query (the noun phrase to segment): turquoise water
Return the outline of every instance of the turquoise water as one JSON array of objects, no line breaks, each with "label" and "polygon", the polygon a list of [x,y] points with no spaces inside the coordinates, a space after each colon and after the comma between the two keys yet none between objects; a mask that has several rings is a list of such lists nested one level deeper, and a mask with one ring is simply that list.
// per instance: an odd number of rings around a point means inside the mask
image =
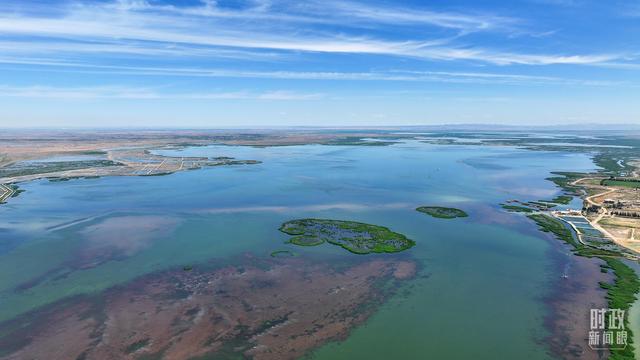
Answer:
[{"label": "turquoise water", "polygon": [[[547,358],[546,350],[540,341],[546,334],[543,324],[545,309],[542,300],[558,277],[550,257],[551,245],[535,231],[535,226],[519,215],[502,212],[497,204],[509,199],[535,200],[554,197],[558,190],[545,179],[551,171],[586,171],[594,167],[587,155],[557,152],[534,152],[514,148],[464,145],[438,146],[415,141],[386,146],[327,146],[315,145],[261,148],[218,146],[156,151],[161,154],[184,156],[225,156],[263,161],[257,165],[216,167],[155,177],[112,177],[61,182],[35,181],[20,185],[26,192],[0,207],[0,321],[67,296],[94,292],[153,271],[216,259],[229,259],[248,252],[262,257],[277,249],[292,249],[299,253],[327,253],[347,257],[356,256],[334,246],[302,248],[282,243],[288,238],[277,230],[281,223],[294,218],[317,217],[362,221],[386,226],[413,239],[418,244],[407,253],[423,265],[421,273],[345,341],[329,344],[311,354],[318,359],[374,359],[435,357],[452,359]],[[470,213],[470,218],[450,220],[434,219],[413,210],[422,204],[459,207]]]}]

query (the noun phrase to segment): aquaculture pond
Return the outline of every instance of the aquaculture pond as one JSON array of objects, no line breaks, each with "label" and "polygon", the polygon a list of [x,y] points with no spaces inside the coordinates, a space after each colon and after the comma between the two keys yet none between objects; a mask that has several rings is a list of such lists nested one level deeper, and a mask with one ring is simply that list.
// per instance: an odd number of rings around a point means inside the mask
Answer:
[{"label": "aquaculture pond", "polygon": [[[390,298],[385,298],[364,322],[349,330],[349,336],[340,341],[318,344],[309,355],[315,359],[389,359],[393,358],[476,359],[551,359],[544,340],[549,334],[544,322],[549,310],[544,299],[561,279],[558,275],[570,259],[526,217],[505,211],[498,205],[510,199],[550,199],[560,194],[554,184],[544,179],[553,171],[588,171],[595,167],[587,155],[575,153],[531,151],[509,147],[462,145],[432,145],[414,140],[385,146],[308,145],[271,147],[213,146],[155,151],[176,156],[230,157],[257,160],[260,164],[207,168],[154,177],[108,177],[57,182],[42,180],[19,184],[25,192],[0,206],[0,323],[59,300],[85,294],[96,294],[147,275],[177,268],[189,277],[211,261],[232,263],[246,257],[276,261],[323,261],[344,263],[396,259],[417,263],[417,274],[402,283]],[[283,223],[296,219],[328,219],[362,223],[387,228],[401,241],[408,239],[416,243],[397,253],[357,255],[338,246],[298,246],[289,242],[291,236],[279,231]],[[462,209],[469,216],[446,221],[415,211],[426,203],[446,208]],[[335,296],[342,296],[348,287],[339,287]]]}]

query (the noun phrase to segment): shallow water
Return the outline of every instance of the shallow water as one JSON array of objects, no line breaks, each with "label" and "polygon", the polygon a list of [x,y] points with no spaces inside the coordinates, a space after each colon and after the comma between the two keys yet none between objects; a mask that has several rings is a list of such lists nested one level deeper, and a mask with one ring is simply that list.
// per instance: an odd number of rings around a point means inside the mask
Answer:
[{"label": "shallow water", "polygon": [[[633,333],[633,341],[635,348],[635,357],[640,359],[640,346],[637,344],[640,344],[640,298],[638,298],[632,305],[629,310],[628,317],[630,327]],[[629,266],[638,274],[640,274],[640,263],[633,261],[624,262]]]},{"label": "shallow water", "polygon": [[[551,171],[586,171],[594,168],[586,154],[530,151],[507,147],[459,145],[437,146],[414,141],[388,146],[327,146],[315,145],[261,148],[233,146],[196,147],[180,150],[160,150],[156,153],[181,156],[223,156],[259,160],[263,164],[217,167],[153,177],[112,177],[61,182],[35,181],[20,185],[26,191],[0,208],[0,321],[67,296],[98,291],[147,273],[171,267],[197,264],[213,258],[222,259],[248,252],[267,257],[274,250],[293,250],[298,253],[330,254],[346,257],[357,256],[327,244],[306,249],[283,243],[288,237],[277,230],[281,223],[295,218],[314,217],[361,221],[385,226],[417,242],[407,253],[423,265],[422,273],[345,341],[329,344],[311,354],[318,359],[354,359],[420,358],[427,354],[435,358],[466,359],[526,358],[541,359],[549,358],[541,341],[547,334],[542,322],[546,312],[542,300],[558,277],[549,256],[550,244],[534,231],[535,226],[520,215],[500,211],[498,204],[508,199],[535,200],[554,197],[558,192],[552,183],[544,180]],[[449,220],[435,219],[413,210],[420,205],[452,206],[468,211],[470,218]]]}]

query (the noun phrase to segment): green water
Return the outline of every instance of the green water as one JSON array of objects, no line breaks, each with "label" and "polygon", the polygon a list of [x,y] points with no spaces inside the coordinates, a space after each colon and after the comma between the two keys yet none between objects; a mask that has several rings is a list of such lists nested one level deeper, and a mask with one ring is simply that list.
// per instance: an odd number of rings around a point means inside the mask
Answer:
[{"label": "green water", "polygon": [[[44,180],[21,184],[26,192],[0,207],[0,322],[70,295],[96,292],[153,271],[182,266],[204,264],[212,259],[231,260],[246,253],[265,257],[275,250],[292,250],[300,254],[330,254],[348,258],[355,255],[328,245],[304,249],[283,243],[288,237],[277,230],[282,222],[296,218],[316,217],[360,221],[385,226],[417,242],[406,254],[422,264],[421,273],[344,341],[329,344],[310,354],[317,359],[445,358],[450,359],[549,358],[541,341],[547,334],[542,322],[547,311],[542,300],[558,277],[548,252],[555,251],[525,218],[499,210],[498,203],[513,198],[532,200],[554,197],[558,190],[545,179],[551,170],[582,171],[594,168],[587,155],[556,152],[534,152],[513,148],[463,145],[437,146],[412,141],[391,146],[322,146],[316,145],[262,148],[211,146],[158,152],[183,156],[226,156],[263,161],[258,165],[208,168],[159,177],[115,177],[52,183]],[[470,218],[448,220],[432,218],[413,210],[420,205],[452,206],[467,211]]]}]

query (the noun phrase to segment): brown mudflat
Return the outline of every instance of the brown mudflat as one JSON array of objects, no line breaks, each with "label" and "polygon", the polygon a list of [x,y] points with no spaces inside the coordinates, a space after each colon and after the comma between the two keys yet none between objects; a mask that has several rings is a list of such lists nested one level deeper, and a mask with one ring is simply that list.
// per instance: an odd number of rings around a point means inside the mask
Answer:
[{"label": "brown mudflat", "polygon": [[191,271],[177,270],[148,275],[124,286],[113,288],[99,295],[70,299],[43,308],[0,325],[0,349],[5,349],[5,359],[136,359],[143,358],[184,359],[203,356],[226,357],[233,354],[256,359],[290,359],[297,358],[328,341],[344,338],[356,326],[361,323],[392,293],[395,285],[415,274],[415,263],[404,260],[365,260],[333,266],[328,263],[296,258],[260,260],[246,258],[240,265],[207,270],[195,268]]},{"label": "brown mudflat", "polygon": [[587,359],[598,360],[608,358],[608,352],[591,350],[588,345],[588,336],[590,329],[590,309],[607,308],[607,302],[605,298],[606,292],[597,285],[599,281],[606,282],[612,282],[612,275],[600,273],[600,266],[602,260],[575,256],[570,258],[571,268],[567,273],[568,277],[557,280],[554,291],[546,299],[551,311],[548,315],[545,322],[551,334],[543,340],[553,354],[560,358],[570,360]]}]

